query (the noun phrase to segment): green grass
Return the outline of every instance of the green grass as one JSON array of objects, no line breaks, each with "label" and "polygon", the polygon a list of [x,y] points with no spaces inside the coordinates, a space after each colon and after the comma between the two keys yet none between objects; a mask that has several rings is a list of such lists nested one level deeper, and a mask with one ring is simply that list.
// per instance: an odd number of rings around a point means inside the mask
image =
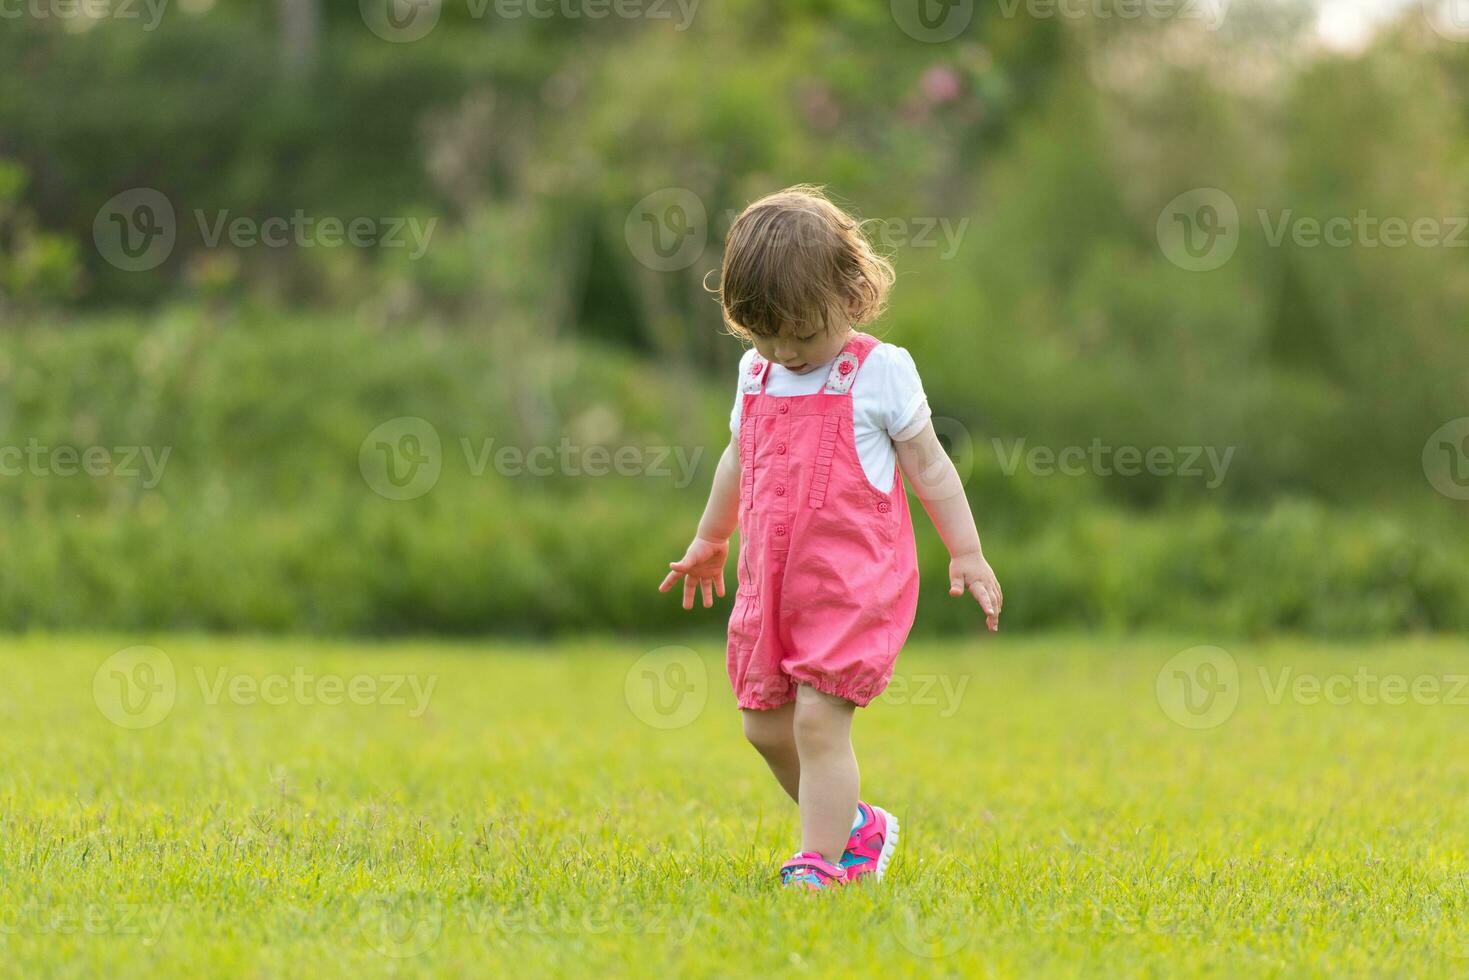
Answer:
[{"label": "green grass", "polygon": [[[1469,754],[1464,751],[1463,641],[1442,638],[1345,647],[1293,641],[1223,643],[1239,669],[1238,708],[1225,718],[1228,692],[1202,715],[1183,714],[1168,695],[1177,668],[1212,679],[1175,655],[1196,641],[1103,641],[1057,636],[912,645],[899,661],[907,691],[860,713],[856,731],[866,795],[903,820],[903,845],[883,885],[823,895],[784,893],[773,882],[777,864],[798,845],[796,813],[741,737],[716,638],[687,641],[703,661],[674,652],[639,660],[660,642],[360,645],[187,637],[153,637],[175,671],[176,696],[157,695],[136,730],[120,726],[115,675],[159,685],[161,660],[101,664],[135,639],[87,636],[9,639],[0,646],[0,959],[13,975],[285,976],[733,974],[868,972],[903,975],[1434,975],[1469,971]],[[1372,672],[1441,679],[1439,693],[1386,705],[1367,682],[1352,681],[1344,704],[1310,703],[1310,685],[1273,697],[1284,668],[1292,678]],[[275,673],[287,680],[283,704],[249,703],[254,683]],[[404,703],[321,704],[359,674],[357,697]]]}]

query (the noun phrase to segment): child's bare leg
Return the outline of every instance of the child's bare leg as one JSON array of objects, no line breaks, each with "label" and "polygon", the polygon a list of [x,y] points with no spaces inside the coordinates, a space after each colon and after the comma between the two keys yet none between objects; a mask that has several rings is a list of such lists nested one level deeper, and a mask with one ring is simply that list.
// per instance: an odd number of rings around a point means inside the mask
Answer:
[{"label": "child's bare leg", "polygon": [[859,794],[859,773],[850,735],[855,706],[852,702],[825,694],[803,685],[798,688],[794,718],[794,732],[799,761],[800,785],[799,799],[803,851],[816,851],[829,861],[839,861],[850,834]]},{"label": "child's bare leg", "polygon": [[793,727],[794,710],[795,704],[791,702],[775,709],[763,710],[743,709],[744,731],[747,738],[762,755],[782,787],[794,801],[799,801],[800,764]]}]

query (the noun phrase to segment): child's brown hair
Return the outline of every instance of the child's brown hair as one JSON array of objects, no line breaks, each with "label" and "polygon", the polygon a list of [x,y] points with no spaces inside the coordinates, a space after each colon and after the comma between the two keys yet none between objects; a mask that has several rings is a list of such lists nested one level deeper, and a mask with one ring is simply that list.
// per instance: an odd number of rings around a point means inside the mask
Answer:
[{"label": "child's brown hair", "polygon": [[880,316],[895,276],[890,262],[875,251],[857,220],[830,201],[819,186],[796,185],[753,202],[740,214],[731,227],[724,256],[718,295],[729,332],[747,341],[755,336],[773,337],[788,323],[796,330],[816,328],[826,331],[841,325],[861,326]]}]

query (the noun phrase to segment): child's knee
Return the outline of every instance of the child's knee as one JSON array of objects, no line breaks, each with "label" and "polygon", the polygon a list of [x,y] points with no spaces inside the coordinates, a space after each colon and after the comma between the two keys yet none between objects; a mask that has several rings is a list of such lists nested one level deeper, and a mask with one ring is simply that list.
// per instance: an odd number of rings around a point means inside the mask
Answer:
[{"label": "child's knee", "polygon": [[743,725],[745,737],[757,750],[766,755],[783,753],[794,749],[795,742],[791,722],[791,715],[789,711],[761,711],[745,710],[743,714]]},{"label": "child's knee", "polygon": [[798,701],[793,721],[793,733],[798,746],[804,751],[821,751],[829,749],[838,749],[850,745],[850,704],[834,703],[837,699],[803,702]]}]

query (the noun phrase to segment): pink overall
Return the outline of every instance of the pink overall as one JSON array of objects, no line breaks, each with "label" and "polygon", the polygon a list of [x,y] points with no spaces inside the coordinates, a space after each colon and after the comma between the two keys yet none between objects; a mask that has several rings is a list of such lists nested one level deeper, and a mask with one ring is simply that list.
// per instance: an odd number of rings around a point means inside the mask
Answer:
[{"label": "pink overall", "polygon": [[865,706],[885,689],[914,619],[918,590],[917,552],[900,468],[886,493],[871,486],[855,447],[851,390],[876,339],[858,331],[835,360],[820,393],[782,398],[764,393],[769,364],[757,353],[742,383],[743,402],[739,434],[741,481],[738,589],[729,625],[727,667],[740,708],[771,709],[793,700],[797,682]]}]

